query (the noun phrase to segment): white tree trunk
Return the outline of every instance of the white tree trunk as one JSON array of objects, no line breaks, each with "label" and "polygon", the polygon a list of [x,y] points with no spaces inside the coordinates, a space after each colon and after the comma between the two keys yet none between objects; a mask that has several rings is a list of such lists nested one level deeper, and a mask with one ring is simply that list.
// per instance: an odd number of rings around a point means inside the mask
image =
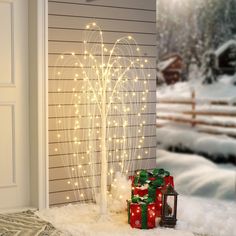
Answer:
[{"label": "white tree trunk", "polygon": [[101,110],[101,154],[101,185],[100,204],[100,211],[101,215],[106,215],[107,213],[107,177],[108,169],[107,156],[106,137],[107,130],[106,129],[107,125],[106,118],[106,92],[104,88],[102,99]]}]

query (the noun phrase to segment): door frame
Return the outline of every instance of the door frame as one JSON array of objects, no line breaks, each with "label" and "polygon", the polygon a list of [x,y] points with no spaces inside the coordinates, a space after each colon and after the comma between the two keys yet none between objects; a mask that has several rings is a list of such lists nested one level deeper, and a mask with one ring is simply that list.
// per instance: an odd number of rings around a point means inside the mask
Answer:
[{"label": "door frame", "polygon": [[[29,171],[27,182],[23,184],[27,186],[27,199],[23,206],[17,204],[16,208],[12,209],[14,211],[31,208],[36,209],[43,209],[49,207],[49,189],[48,148],[48,0],[28,0],[28,5],[26,11],[28,10],[28,21],[26,24],[26,28],[28,25],[28,30],[25,36],[28,44],[28,72],[27,89],[29,89],[28,101],[25,105],[29,110],[29,123],[27,129],[24,131],[28,132],[27,137],[29,136],[28,148],[27,153],[30,153],[29,158],[25,164],[29,170],[27,168],[27,175]],[[17,0],[0,0],[4,2],[11,3],[13,9],[14,8],[13,4]],[[8,211],[11,210],[10,207],[3,210]],[[12,21],[14,24],[14,20],[12,17]],[[13,36],[14,39],[14,32],[12,32]],[[0,209],[1,213],[3,209]]]},{"label": "door frame", "polygon": [[38,73],[38,115],[39,125],[38,123],[39,131],[38,141],[39,147],[38,149],[39,153],[39,168],[39,209],[46,208],[49,206],[49,193],[48,182],[49,178],[48,177],[49,173],[48,166],[48,0],[37,0],[38,6],[38,60],[39,58],[38,64],[39,68]]}]

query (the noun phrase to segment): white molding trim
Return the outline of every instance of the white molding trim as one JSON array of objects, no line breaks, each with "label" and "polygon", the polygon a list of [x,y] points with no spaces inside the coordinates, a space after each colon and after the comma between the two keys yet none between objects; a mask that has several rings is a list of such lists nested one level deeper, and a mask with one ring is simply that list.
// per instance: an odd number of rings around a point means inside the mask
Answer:
[{"label": "white molding trim", "polygon": [[0,0],[0,2],[14,2],[16,0]]},{"label": "white molding trim", "polygon": [[38,92],[38,196],[39,201],[38,204],[39,209],[47,208],[49,205],[48,177],[48,110],[48,62],[47,56],[48,54],[48,0],[37,0],[37,44],[38,70],[37,74]]},{"label": "white molding trim", "polygon": [[16,144],[15,127],[16,127],[15,122],[15,109],[16,103],[14,102],[2,102],[1,100],[0,105],[1,106],[5,106],[10,107],[11,111],[11,116],[12,122],[11,120],[12,132],[12,183],[5,185],[0,185],[0,188],[6,188],[17,187],[16,178]]},{"label": "white molding trim", "polygon": [[14,6],[14,0],[0,0],[0,3],[8,3],[10,6],[10,11],[11,17],[10,15],[11,21],[11,77],[9,82],[6,82],[0,83],[0,87],[16,87],[15,78],[15,30],[14,13],[15,15]]},{"label": "white molding trim", "polygon": [[1,184],[0,189],[13,188],[17,187],[17,184],[10,184],[8,185],[2,185]]}]

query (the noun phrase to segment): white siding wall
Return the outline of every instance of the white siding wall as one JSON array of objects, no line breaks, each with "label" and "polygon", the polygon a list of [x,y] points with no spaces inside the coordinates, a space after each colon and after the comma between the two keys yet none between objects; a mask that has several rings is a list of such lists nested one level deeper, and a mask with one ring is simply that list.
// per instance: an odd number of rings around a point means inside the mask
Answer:
[{"label": "white siding wall", "polygon": [[[156,53],[156,0],[118,0],[99,0],[95,1],[75,0],[49,0],[49,179],[50,205],[54,205],[77,201],[73,187],[67,183],[71,180],[70,171],[71,166],[65,165],[65,159],[73,159],[73,144],[66,138],[68,130],[73,129],[69,122],[60,132],[61,138],[64,142],[59,143],[57,137],[58,131],[55,125],[57,109],[56,105],[62,103],[62,96],[65,103],[67,98],[70,102],[71,97],[66,98],[64,91],[72,89],[72,81],[67,80],[62,91],[57,92],[58,81],[53,78],[53,72],[55,69],[55,61],[61,53],[74,51],[78,54],[82,54],[82,46],[83,42],[82,33],[86,24],[95,21],[102,28],[105,42],[103,43],[109,46],[117,39],[131,34],[139,44],[142,51],[142,56],[148,59],[151,63],[151,76],[149,80],[149,91],[147,103],[147,110],[142,118],[146,120],[145,142],[142,146],[148,148],[149,152],[144,159],[140,160],[135,157],[133,159],[132,169],[141,167],[152,169],[155,165],[155,149],[156,143],[155,120],[156,114],[155,110],[156,102],[156,77],[155,73]],[[84,129],[89,128],[89,122],[85,116]],[[76,117],[64,118],[62,114],[61,121],[66,124],[67,119],[74,119]],[[90,191],[90,186],[85,187],[81,185],[85,193]],[[85,134],[82,140],[82,144],[87,142],[88,138]],[[132,122],[133,126],[132,129],[137,129],[138,125]],[[68,108],[64,105],[63,110],[66,115]],[[83,154],[86,149],[80,148],[79,153]],[[132,133],[129,137],[132,146]],[[60,149],[56,152],[54,150],[60,145]],[[70,74],[70,68],[67,68],[68,72]],[[135,113],[131,119],[135,119]],[[69,200],[64,196],[70,196]],[[89,164],[84,161],[83,165]],[[89,179],[92,177],[87,173]]]}]

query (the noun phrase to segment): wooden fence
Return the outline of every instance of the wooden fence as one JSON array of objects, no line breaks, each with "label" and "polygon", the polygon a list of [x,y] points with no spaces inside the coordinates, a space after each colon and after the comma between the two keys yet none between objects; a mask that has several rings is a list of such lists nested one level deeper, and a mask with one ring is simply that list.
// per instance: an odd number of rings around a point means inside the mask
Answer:
[{"label": "wooden fence", "polygon": [[[209,100],[197,99],[195,92],[196,91],[192,91],[189,99],[178,98],[172,99],[162,99],[164,98],[157,99],[157,127],[162,127],[171,122],[184,125],[189,125],[196,129],[200,132],[203,132],[217,135],[221,135],[223,134],[231,137],[236,138],[236,119],[233,122],[233,118],[236,118],[236,104],[235,102],[231,103],[231,102],[224,100]],[[207,109],[199,109],[203,104],[208,105],[212,107],[217,106],[217,110]],[[181,109],[175,109],[173,113],[172,108],[173,105],[185,106],[185,109],[181,111]],[[162,105],[162,108],[158,109],[158,105]],[[164,115],[162,111],[163,107],[165,111]],[[231,120],[226,122],[225,119],[230,119]],[[218,118],[217,121],[213,119]],[[203,119],[207,117],[209,119]],[[166,122],[159,122],[164,121]]]}]

